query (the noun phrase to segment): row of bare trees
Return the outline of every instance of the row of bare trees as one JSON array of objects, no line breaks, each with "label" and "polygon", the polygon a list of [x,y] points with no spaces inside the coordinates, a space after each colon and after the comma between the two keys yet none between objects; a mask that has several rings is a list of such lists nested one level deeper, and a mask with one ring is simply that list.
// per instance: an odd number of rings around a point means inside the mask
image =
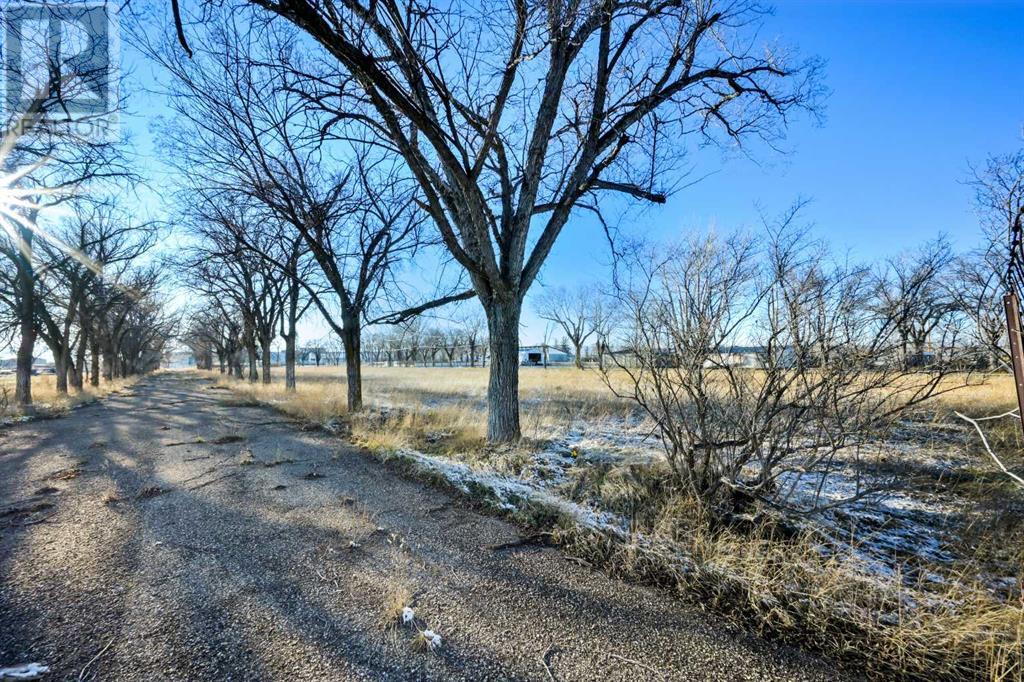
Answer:
[{"label": "row of bare trees", "polygon": [[119,203],[136,180],[118,137],[91,133],[92,127],[121,108],[122,101],[110,101],[108,110],[88,114],[78,113],[75,102],[105,87],[110,74],[106,67],[86,67],[71,54],[52,49],[48,31],[34,44],[30,37],[22,36],[21,50],[45,56],[37,84],[19,70],[18,60],[5,60],[2,68],[5,82],[37,87],[23,110],[6,106],[0,124],[0,331],[17,350],[15,399],[21,407],[31,406],[33,365],[41,340],[53,355],[58,392],[81,389],[84,385],[157,367],[167,339],[172,335],[174,320],[164,315],[158,290],[159,271],[144,264],[145,255],[155,243],[155,227],[132,218]]},{"label": "row of bare trees", "polygon": [[[158,368],[166,345],[175,332],[175,319],[163,313],[160,269],[140,263],[153,244],[155,232],[150,225],[136,223],[112,201],[76,201],[67,203],[68,215],[46,227],[46,238],[31,250],[33,336],[43,341],[53,358],[57,393],[67,393],[69,389],[81,390],[86,382],[98,387],[101,378],[109,380]],[[16,264],[24,255],[9,240],[0,246],[5,258],[0,266],[0,306],[4,307],[0,324],[11,340],[26,341],[20,318],[24,288],[17,283],[22,274]],[[26,387],[18,397],[21,405],[31,404],[31,364],[27,374],[19,361],[18,385]]]},{"label": "row of bare trees", "polygon": [[239,348],[248,356],[248,380],[258,381],[257,357],[262,358],[262,381],[270,382],[271,343],[280,335],[286,342],[286,382],[289,389],[295,388],[297,324],[306,309],[315,309],[344,346],[349,410],[359,410],[362,404],[361,355],[363,328],[370,324],[399,323],[436,306],[469,297],[455,290],[423,301],[406,295],[399,277],[409,261],[432,245],[423,228],[425,217],[415,185],[397,171],[394,159],[371,143],[355,140],[328,140],[321,133],[322,120],[305,106],[306,92],[293,88],[295,73],[282,65],[291,63],[293,44],[286,35],[239,26],[231,14],[220,14],[209,24],[203,48],[187,59],[175,48],[141,37],[143,47],[174,75],[170,99],[178,118],[164,129],[164,146],[188,183],[181,191],[182,219],[194,239],[178,263],[187,287],[201,294],[205,303],[193,321],[192,339],[205,339],[225,364]]},{"label": "row of bare trees", "polygon": [[385,331],[380,331],[369,334],[363,348],[363,359],[378,365],[393,366],[411,366],[415,365],[483,367],[487,365],[487,348],[486,323],[481,315],[472,312],[460,315],[442,325],[428,325],[421,316]]}]

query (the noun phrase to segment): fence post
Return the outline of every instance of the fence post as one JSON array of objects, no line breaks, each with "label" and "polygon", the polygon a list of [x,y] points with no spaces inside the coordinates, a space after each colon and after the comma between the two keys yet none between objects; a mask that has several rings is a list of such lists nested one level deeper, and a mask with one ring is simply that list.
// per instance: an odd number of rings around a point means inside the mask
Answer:
[{"label": "fence post", "polygon": [[1019,302],[1015,293],[1011,292],[1005,295],[1003,300],[1006,313],[1008,340],[1018,402],[1018,407],[1022,428],[1024,428],[1024,349],[1022,349],[1022,334]]}]

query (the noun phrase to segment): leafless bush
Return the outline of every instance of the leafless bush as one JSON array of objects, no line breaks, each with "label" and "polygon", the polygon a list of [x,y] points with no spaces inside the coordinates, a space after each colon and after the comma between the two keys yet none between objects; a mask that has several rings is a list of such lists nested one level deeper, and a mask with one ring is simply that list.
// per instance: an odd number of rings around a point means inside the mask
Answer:
[{"label": "leafless bush", "polygon": [[628,379],[624,387],[617,373],[605,373],[607,384],[619,395],[633,400],[655,421],[672,471],[679,484],[703,503],[737,508],[751,502],[807,512],[859,499],[872,491],[851,465],[852,480],[825,496],[827,479],[859,458],[863,445],[884,434],[909,410],[957,383],[950,378],[956,339],[955,325],[937,325],[927,344],[932,362],[927,368],[906,365],[900,331],[906,321],[890,308],[876,305],[877,285],[868,269],[833,263],[826,250],[792,227],[795,210],[768,231],[765,247],[742,236],[696,238],[675,247],[636,252],[616,294],[629,320],[624,349],[614,352],[614,363]]}]

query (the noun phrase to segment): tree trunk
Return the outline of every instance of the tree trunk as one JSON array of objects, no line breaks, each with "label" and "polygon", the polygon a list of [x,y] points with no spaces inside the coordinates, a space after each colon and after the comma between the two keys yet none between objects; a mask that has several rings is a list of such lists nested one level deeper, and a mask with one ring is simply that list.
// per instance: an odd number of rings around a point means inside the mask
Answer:
[{"label": "tree trunk", "polygon": [[[35,324],[35,299],[34,276],[32,261],[32,243],[35,232],[22,226],[18,231],[21,242],[21,248],[18,254],[18,272],[17,281],[20,295],[19,318],[19,330],[21,337],[16,360],[16,387],[15,391],[16,401],[19,406],[26,407],[32,405],[31,383],[34,348],[37,335]],[[30,218],[34,221],[36,211],[31,211]]]},{"label": "tree trunk", "polygon": [[68,393],[68,355],[61,349],[51,349],[54,359],[56,389],[57,393],[63,395]]},{"label": "tree trunk", "polygon": [[342,332],[342,338],[346,361],[347,397],[348,410],[354,412],[362,409],[361,358],[360,359],[361,331],[358,316],[348,315],[343,317]]},{"label": "tree trunk", "polygon": [[69,387],[78,391],[82,390],[84,381],[82,377],[83,365],[78,362],[76,352],[76,356],[68,355],[67,368]]},{"label": "tree trunk", "polygon": [[297,335],[293,325],[289,333],[285,338],[285,383],[286,391],[292,392],[296,391],[296,339]]},{"label": "tree trunk", "polygon": [[487,439],[493,443],[514,443],[521,439],[518,390],[519,386],[519,329],[521,310],[521,301],[508,301],[492,301],[486,307],[491,361],[489,372],[488,399],[488,420]]},{"label": "tree trunk", "polygon": [[263,384],[271,384],[271,365],[272,361],[271,346],[271,338],[267,338],[261,340],[261,352],[262,368],[263,372],[262,381]]},{"label": "tree trunk", "polygon": [[36,332],[34,324],[30,314],[28,320],[22,319],[20,326],[21,338],[17,354],[16,371],[16,388],[15,393],[17,405],[24,406],[30,406],[32,402],[31,386],[32,368]]},{"label": "tree trunk", "polygon": [[96,387],[100,386],[100,351],[99,342],[92,338],[90,345],[91,361],[90,382],[91,386]]},{"label": "tree trunk", "polygon": [[574,343],[575,355],[575,364],[576,368],[581,370],[583,369],[582,356],[582,343]]},{"label": "tree trunk", "polygon": [[86,370],[86,337],[83,335],[79,340],[76,350],[76,359],[72,376],[72,385],[79,392],[83,390]]},{"label": "tree trunk", "polygon": [[257,351],[255,341],[249,341],[246,343],[246,347],[248,366],[248,380],[250,383],[254,383],[258,381],[257,357]]},{"label": "tree trunk", "polygon": [[103,349],[103,370],[104,380],[108,382],[112,381],[114,377],[115,365],[115,355],[113,349],[112,343],[106,342]]}]

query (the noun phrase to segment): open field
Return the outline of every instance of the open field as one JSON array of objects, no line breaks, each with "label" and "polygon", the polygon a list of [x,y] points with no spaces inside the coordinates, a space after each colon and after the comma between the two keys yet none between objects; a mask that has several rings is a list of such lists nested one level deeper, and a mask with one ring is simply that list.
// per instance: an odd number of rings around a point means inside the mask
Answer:
[{"label": "open field", "polygon": [[[1024,544],[1024,496],[994,467],[967,426],[953,415],[954,410],[975,417],[1007,411],[1016,403],[1010,376],[992,376],[933,399],[900,426],[890,439],[871,444],[824,482],[825,498],[864,477],[884,491],[811,518],[784,518],[783,526],[725,527],[707,521],[669,481],[659,443],[649,424],[628,402],[613,397],[597,372],[563,368],[524,368],[520,378],[525,443],[515,448],[488,448],[484,440],[486,370],[463,368],[364,368],[364,413],[346,416],[340,368],[300,368],[298,393],[287,395],[278,379],[268,387],[220,378],[237,403],[267,403],[300,419],[328,427],[385,456],[404,457],[432,475],[477,496],[483,488],[496,506],[542,526],[552,524],[544,509],[552,506],[572,517],[572,523],[553,522],[575,555],[620,574],[672,584],[711,600],[746,623],[798,639],[825,637],[828,652],[870,659],[867,665],[914,676],[936,671],[962,678],[1022,679]],[[989,427],[989,436],[1008,457],[1006,464],[1019,471],[1023,462],[1019,426],[1006,419]]]}]

